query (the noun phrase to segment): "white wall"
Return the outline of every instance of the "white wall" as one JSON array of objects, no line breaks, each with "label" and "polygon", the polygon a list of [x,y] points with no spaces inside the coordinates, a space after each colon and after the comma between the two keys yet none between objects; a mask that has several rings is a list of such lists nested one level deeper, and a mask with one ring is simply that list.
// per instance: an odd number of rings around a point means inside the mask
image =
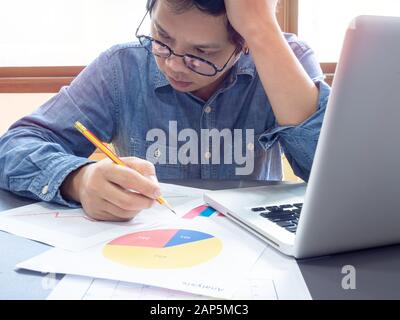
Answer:
[{"label": "white wall", "polygon": [[400,16],[400,0],[304,0],[300,0],[299,5],[299,36],[311,46],[317,54],[320,62],[337,62],[344,38],[345,32],[351,20],[358,15],[371,15]]}]

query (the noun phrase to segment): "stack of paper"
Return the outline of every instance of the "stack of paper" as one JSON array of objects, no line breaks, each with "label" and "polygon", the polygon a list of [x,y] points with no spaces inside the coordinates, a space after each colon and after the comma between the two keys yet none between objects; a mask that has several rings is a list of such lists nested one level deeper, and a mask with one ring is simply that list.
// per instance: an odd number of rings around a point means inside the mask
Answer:
[{"label": "stack of paper", "polygon": [[306,299],[310,297],[295,260],[283,256],[254,237],[211,208],[205,206],[202,199],[204,190],[162,184],[163,195],[174,207],[177,212],[176,217],[167,209],[158,205],[149,210],[145,210],[129,223],[117,223],[93,221],[80,209],[70,209],[45,203],[40,203],[3,212],[0,217],[0,229],[54,246],[55,248],[20,264],[16,267],[43,272],[67,274],[49,298],[57,299],[197,299],[209,297],[231,299]]}]

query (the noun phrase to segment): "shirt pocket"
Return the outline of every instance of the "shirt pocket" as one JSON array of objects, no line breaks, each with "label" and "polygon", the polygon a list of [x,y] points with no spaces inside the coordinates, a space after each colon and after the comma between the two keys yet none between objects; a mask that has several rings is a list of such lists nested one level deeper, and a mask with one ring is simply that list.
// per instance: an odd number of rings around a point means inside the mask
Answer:
[{"label": "shirt pocket", "polygon": [[177,147],[159,143],[156,141],[148,141],[141,138],[132,137],[131,140],[131,150],[130,154],[153,163],[156,169],[156,172],[158,179],[189,179],[189,165],[185,165],[179,164],[177,157],[178,157],[179,144]]}]

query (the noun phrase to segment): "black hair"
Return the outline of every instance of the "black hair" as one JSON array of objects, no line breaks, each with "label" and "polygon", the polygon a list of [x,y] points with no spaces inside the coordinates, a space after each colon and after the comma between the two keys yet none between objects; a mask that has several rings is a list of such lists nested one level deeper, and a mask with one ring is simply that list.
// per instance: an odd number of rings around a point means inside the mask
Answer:
[{"label": "black hair", "polygon": [[[226,9],[224,0],[166,0],[171,7],[174,11],[178,13],[182,13],[194,7],[203,12],[215,16],[226,15]],[[227,29],[230,37],[230,41],[237,46],[239,52],[244,46],[245,41],[243,38],[231,25],[228,20],[227,25]],[[156,4],[157,0],[147,0],[146,9],[151,12]]]}]

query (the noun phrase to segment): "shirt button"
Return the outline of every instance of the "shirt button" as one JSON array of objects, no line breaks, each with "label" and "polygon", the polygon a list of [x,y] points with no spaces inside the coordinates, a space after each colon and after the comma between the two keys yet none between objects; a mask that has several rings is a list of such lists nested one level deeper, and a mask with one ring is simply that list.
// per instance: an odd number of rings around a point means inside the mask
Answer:
[{"label": "shirt button", "polygon": [[44,196],[45,195],[48,193],[49,189],[48,185],[47,185],[43,187],[41,192]]},{"label": "shirt button", "polygon": [[254,144],[252,143],[248,143],[247,148],[249,151],[253,151],[254,149]]},{"label": "shirt button", "polygon": [[211,106],[207,106],[204,111],[206,111],[204,112],[208,114],[212,112],[212,107]]},{"label": "shirt button", "polygon": [[161,151],[158,149],[156,149],[154,153],[154,157],[156,158],[160,158],[161,156]]},{"label": "shirt button", "polygon": [[206,152],[204,156],[206,160],[207,159],[208,160],[209,159],[213,156],[212,155],[210,152]]}]

